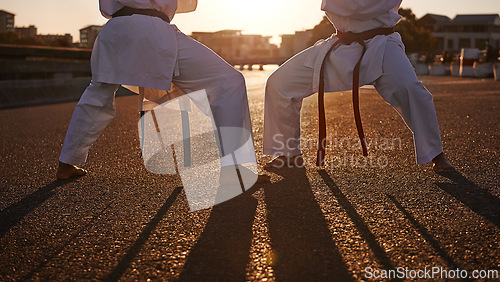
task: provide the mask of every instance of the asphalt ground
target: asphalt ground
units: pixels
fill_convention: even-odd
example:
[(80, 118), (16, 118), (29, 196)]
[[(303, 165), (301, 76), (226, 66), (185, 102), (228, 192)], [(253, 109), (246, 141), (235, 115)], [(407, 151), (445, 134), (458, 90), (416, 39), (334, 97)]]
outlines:
[[(209, 209), (191, 213), (179, 177), (152, 174), (146, 171), (140, 157), (135, 96), (117, 98), (117, 116), (91, 149), (87, 163), (88, 175), (74, 181), (55, 181), (55, 170), (63, 140), (75, 103), (70, 103), (4, 110), (0, 111), (1, 156), (0, 163), (0, 281), (47, 280), (106, 280), (257, 281), (338, 281), (363, 280), (383, 274), (383, 270), (392, 270), (412, 276), (430, 274), (428, 269), (441, 270), (433, 279), (457, 276), (456, 269), (467, 270), (460, 275), (473, 275), (474, 270), (500, 270), (500, 189), (499, 184), (500, 126), (500, 82), (488, 79), (422, 76), (422, 81), (433, 94), (445, 151), (458, 172), (439, 175), (433, 172), (430, 165), (416, 165), (411, 133), (396, 112), (373, 90), (361, 90), (361, 112), (366, 136), (381, 145), (371, 149), (372, 162), (362, 159), (360, 151), (355, 146), (330, 148), (326, 167), (320, 170), (314, 166), (315, 149), (306, 142), (316, 138), (317, 124), (316, 96), (306, 99), (303, 106), (302, 127), (306, 167), (271, 171), (272, 183), (259, 185), (247, 193)], [(354, 140), (357, 136), (353, 118), (350, 93), (330, 93), (326, 97), (328, 130), (334, 140)], [(261, 154), (264, 96), (263, 81), (248, 86), (257, 155), (261, 165), (270, 158)]]

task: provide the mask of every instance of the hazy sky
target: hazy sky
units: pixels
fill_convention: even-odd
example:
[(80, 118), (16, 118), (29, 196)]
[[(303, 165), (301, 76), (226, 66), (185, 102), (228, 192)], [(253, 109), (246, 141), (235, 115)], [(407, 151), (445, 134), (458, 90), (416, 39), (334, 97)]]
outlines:
[[(240, 29), (246, 34), (260, 34), (274, 36), (273, 42), (279, 42), (279, 35), (314, 27), (321, 19), (323, 14), (320, 10), (321, 0), (198, 0), (198, 10), (192, 13), (176, 15), (173, 21), (184, 33), (189, 34), (193, 31), (215, 31), (223, 29)], [(16, 26), (36, 25), (40, 34), (58, 34), (71, 33), (75, 41), (79, 41), (79, 29), (92, 24), (101, 25), (106, 22), (98, 10), (98, 0), (0, 0), (0, 9), (16, 14), (15, 21)], [(411, 8), (418, 17), (431, 13), (446, 15), (452, 18), (458, 14), (489, 14), (500, 13), (500, 0), (403, 0), (402, 7)]]

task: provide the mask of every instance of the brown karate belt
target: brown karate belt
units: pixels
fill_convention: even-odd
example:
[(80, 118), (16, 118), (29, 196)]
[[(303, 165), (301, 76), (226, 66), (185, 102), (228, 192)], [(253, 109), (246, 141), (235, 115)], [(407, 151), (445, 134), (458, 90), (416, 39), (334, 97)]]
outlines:
[(379, 28), (366, 31), (361, 33), (343, 32), (337, 31), (338, 40), (330, 47), (322, 63), (320, 71), (320, 79), (318, 91), (319, 128), (319, 139), (316, 166), (323, 166), (325, 161), (326, 133), (326, 121), (324, 103), (325, 84), (324, 71), (325, 63), (329, 54), (334, 48), (340, 44), (350, 45), (352, 42), (357, 42), (364, 48), (359, 59), (353, 70), (353, 84), (352, 89), (354, 116), (357, 129), (361, 144), (362, 150), (364, 156), (368, 155), (366, 143), (359, 110), (359, 72), (362, 59), (366, 51), (366, 46), (364, 41), (372, 38), (378, 35), (389, 35), (395, 32), (394, 26), (391, 28)]
[(168, 23), (170, 23), (170, 21), (169, 17), (165, 14), (155, 9), (139, 9), (125, 6), (119, 10), (112, 15), (113, 18), (117, 17), (126, 16), (130, 16), (136, 14), (151, 16), (160, 18), (161, 19)]

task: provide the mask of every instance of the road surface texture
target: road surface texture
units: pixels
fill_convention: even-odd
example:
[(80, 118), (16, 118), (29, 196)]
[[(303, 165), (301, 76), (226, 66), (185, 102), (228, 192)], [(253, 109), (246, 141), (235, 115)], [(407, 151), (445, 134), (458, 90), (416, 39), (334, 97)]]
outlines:
[[(416, 166), (412, 135), (396, 112), (373, 90), (365, 89), (361, 91), (361, 110), (366, 137), (372, 141), (369, 158), (363, 159), (355, 143), (357, 135), (353, 118), (350, 92), (332, 93), (326, 96), (328, 131), (331, 139), (326, 168), (319, 169), (314, 166), (315, 149), (312, 145), (317, 137), (316, 94), (304, 101), (302, 118), (303, 148), (307, 162), (306, 167), (268, 171), (273, 183), (258, 185), (248, 193), (209, 209), (190, 213), (179, 176), (154, 175), (146, 171), (141, 160), (137, 127), (137, 96), (116, 98), (117, 116), (91, 150), (86, 167), (90, 174), (74, 181), (55, 181), (55, 171), (59, 154), (75, 103), (57, 104), (0, 111), (1, 156), (0, 165), (0, 281), (48, 280), (167, 281), (333, 281), (368, 280), (391, 272), (401, 278), (429, 278), (429, 269), (440, 271), (433, 279), (478, 274), (475, 270), (500, 270), (500, 198), (499, 175), (500, 139), (500, 82), (489, 79), (423, 76), (422, 81), (433, 94), (445, 151), (459, 172), (437, 175), (429, 165)], [(257, 155), (261, 165), (271, 158), (261, 153), (264, 98), (262, 72), (246, 72)]]

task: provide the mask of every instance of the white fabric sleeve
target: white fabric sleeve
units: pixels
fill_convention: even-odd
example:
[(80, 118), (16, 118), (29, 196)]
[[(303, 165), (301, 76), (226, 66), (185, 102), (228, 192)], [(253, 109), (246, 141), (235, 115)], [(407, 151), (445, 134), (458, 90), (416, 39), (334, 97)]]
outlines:
[(322, 5), (322, 10), (339, 16), (350, 17), (362, 20), (371, 19), (381, 15), (390, 11), (401, 3), (401, 0), (323, 0)]
[(114, 11), (115, 1), (111, 0), (99, 0), (99, 8), (101, 12), (101, 13), (105, 18), (110, 19)]
[(177, 8), (176, 13), (186, 13), (195, 11), (197, 6), (197, 0), (177, 0)]

